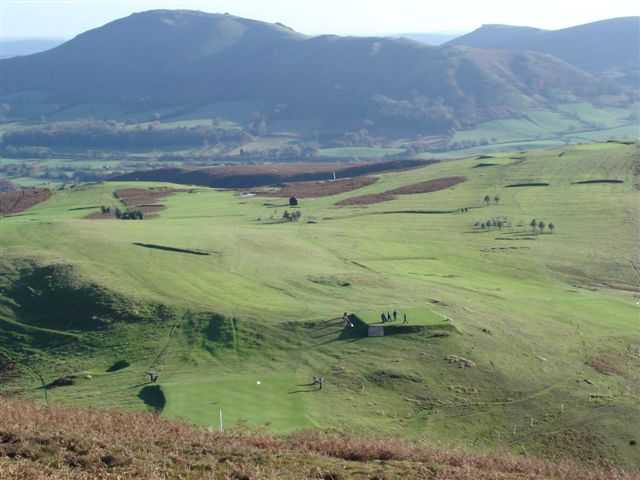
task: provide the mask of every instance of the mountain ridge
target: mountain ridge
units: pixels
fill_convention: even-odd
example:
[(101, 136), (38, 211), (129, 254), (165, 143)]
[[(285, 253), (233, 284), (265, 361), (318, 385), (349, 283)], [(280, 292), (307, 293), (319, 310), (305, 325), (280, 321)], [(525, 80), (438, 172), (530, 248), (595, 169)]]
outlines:
[(12, 98), (28, 92), (39, 97), (38, 102), (59, 105), (90, 103), (126, 104), (136, 108), (156, 108), (160, 106), (238, 101), (262, 105), (255, 110), (275, 120), (313, 120), (323, 129), (342, 130), (364, 128), (387, 132), (443, 132), (482, 121), (516, 116), (526, 108), (545, 108), (554, 103), (579, 99), (592, 100), (604, 94), (620, 94), (619, 87), (560, 59), (538, 52), (493, 51), (448, 44), (442, 47), (428, 46), (405, 38), (320, 36), (308, 37), (280, 24), (271, 24), (225, 14), (212, 14), (188, 10), (155, 10), (134, 14), (81, 34), (55, 49), (29, 56), (0, 61), (0, 102), (11, 104)]

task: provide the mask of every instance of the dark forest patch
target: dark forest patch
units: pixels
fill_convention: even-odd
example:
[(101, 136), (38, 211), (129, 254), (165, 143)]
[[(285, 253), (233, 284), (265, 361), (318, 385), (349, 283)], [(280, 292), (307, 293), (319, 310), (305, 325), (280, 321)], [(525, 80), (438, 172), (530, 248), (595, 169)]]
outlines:
[(182, 253), (203, 256), (208, 256), (212, 254), (206, 251), (200, 250), (185, 249), (174, 247), (151, 244), (142, 243), (138, 242), (134, 242), (133, 245), (141, 247), (146, 248), (164, 251), (178, 253)]
[(511, 188), (530, 187), (545, 187), (550, 186), (550, 184), (545, 182), (531, 182), (529, 183), (523, 183), (513, 184), (505, 186), (505, 188)]
[(435, 160), (393, 160), (391, 161), (361, 163), (357, 164), (337, 163), (290, 163), (255, 165), (222, 166), (203, 169), (187, 169), (173, 168), (136, 172), (113, 178), (119, 181), (153, 181), (192, 185), (197, 185), (218, 188), (245, 189), (299, 182), (324, 181), (332, 180), (334, 172), (337, 179), (359, 177), (377, 173), (406, 170), (427, 166), (439, 162)]
[(599, 184), (624, 184), (624, 180), (612, 179), (595, 179), (593, 180), (588, 180), (573, 182), (574, 185), (578, 185)]

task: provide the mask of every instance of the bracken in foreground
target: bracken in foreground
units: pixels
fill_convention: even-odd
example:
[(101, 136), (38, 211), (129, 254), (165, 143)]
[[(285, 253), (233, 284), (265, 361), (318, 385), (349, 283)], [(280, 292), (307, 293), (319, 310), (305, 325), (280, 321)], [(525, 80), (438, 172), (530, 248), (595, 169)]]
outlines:
[(508, 480), (512, 479), (633, 480), (640, 479), (640, 475), (611, 468), (589, 468), (569, 462), (553, 463), (541, 460), (504, 454), (483, 455), (454, 450), (446, 450), (389, 439), (365, 440), (321, 432), (306, 432), (282, 438), (260, 433), (239, 432), (223, 434), (213, 433), (184, 424), (168, 421), (151, 414), (67, 408), (51, 408), (15, 399), (1, 398), (0, 403), (0, 478), (38, 479), (120, 479), (131, 478), (152, 479), (171, 478), (194, 479), (206, 478), (217, 479), (395, 479)]

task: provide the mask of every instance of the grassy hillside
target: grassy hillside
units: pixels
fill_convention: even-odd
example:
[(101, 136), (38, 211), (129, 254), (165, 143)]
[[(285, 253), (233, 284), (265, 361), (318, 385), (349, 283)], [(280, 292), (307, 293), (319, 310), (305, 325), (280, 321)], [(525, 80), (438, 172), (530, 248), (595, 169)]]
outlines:
[[(119, 205), (112, 192), (125, 186), (152, 187), (158, 184), (110, 183), (67, 188), (22, 215), (0, 219), (0, 349), (4, 353), (2, 390), (57, 404), (155, 410), (166, 416), (217, 428), (222, 410), (225, 425), (260, 427), (278, 433), (313, 427), (360, 434), (383, 434), (479, 449), (506, 448), (515, 452), (637, 467), (640, 423), (640, 325), (638, 321), (638, 145), (596, 144), (569, 148), (450, 161), (413, 170), (379, 175), (379, 181), (359, 190), (300, 202), (301, 222), (279, 222), (287, 203), (273, 198), (243, 198), (232, 192), (200, 188), (161, 199), (166, 208), (155, 218), (142, 221), (86, 220), (101, 205)], [(468, 180), (452, 188), (431, 193), (399, 195), (392, 201), (359, 207), (336, 208), (335, 203), (353, 196), (380, 193), (420, 182), (462, 175)], [(392, 310), (407, 314), (410, 333), (393, 327), (384, 338), (365, 338), (362, 324), (345, 328), (341, 318), (345, 311), (371, 323)], [(532, 219), (556, 224), (555, 233), (538, 234), (529, 226)], [(507, 222), (503, 229), (474, 227), (499, 217)], [(206, 252), (200, 255), (144, 247), (139, 244)], [(152, 368), (161, 375), (157, 384), (148, 385), (144, 374)], [(326, 377), (323, 390), (309, 385), (313, 375)], [(590, 180), (617, 180), (623, 183), (574, 184)], [(68, 386), (41, 388), (63, 377)], [(547, 187), (520, 186), (547, 182)]]

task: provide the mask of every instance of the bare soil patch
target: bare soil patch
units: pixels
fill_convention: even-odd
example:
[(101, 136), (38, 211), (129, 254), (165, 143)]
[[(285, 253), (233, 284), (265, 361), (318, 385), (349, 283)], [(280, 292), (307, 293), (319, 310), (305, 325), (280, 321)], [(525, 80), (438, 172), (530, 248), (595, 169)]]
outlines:
[(327, 181), (296, 182), (287, 184), (274, 190), (264, 189), (253, 190), (253, 192), (261, 196), (276, 197), (281, 197), (312, 198), (330, 196), (359, 189), (374, 184), (378, 179), (374, 177), (363, 176), (359, 177)]
[(365, 195), (348, 198), (336, 203), (338, 207), (349, 206), (369, 205), (394, 200), (397, 195), (404, 195), (425, 193), (429, 193), (446, 189), (466, 181), (466, 177), (457, 176), (459, 177), (445, 177), (409, 185), (379, 193)]
[(50, 190), (47, 189), (31, 188), (29, 189), (24, 189), (12, 192), (8, 192), (0, 193), (0, 215), (10, 215), (22, 212), (34, 206), (35, 205), (43, 202), (50, 198), (52, 194)]

